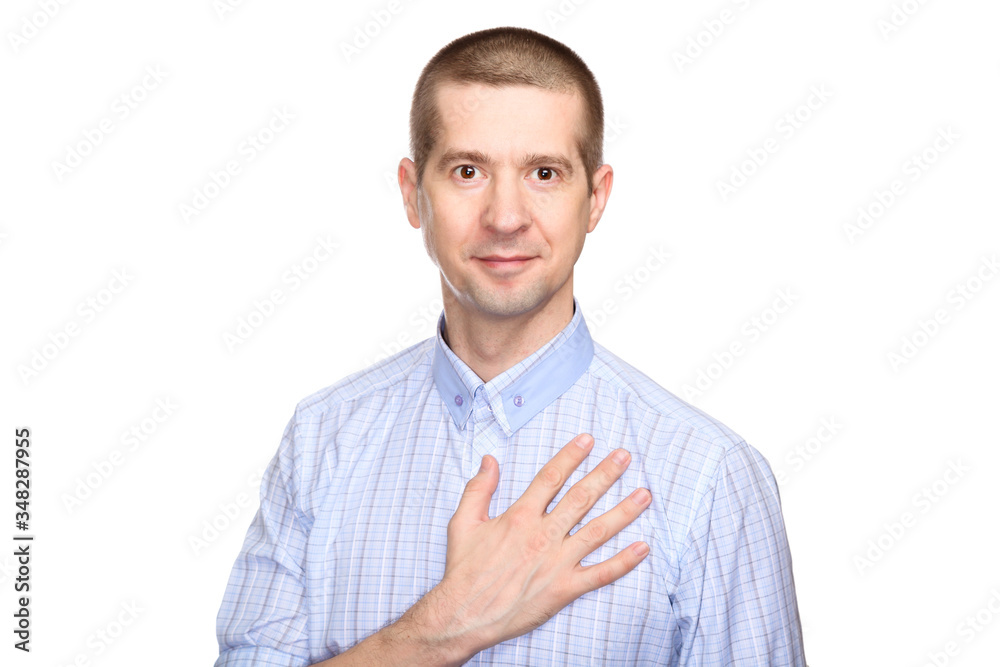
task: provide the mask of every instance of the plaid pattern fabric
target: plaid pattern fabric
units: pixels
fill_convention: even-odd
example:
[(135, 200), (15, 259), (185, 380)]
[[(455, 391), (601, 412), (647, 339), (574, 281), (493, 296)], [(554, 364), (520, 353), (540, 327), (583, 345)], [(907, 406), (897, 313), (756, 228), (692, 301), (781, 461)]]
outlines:
[(637, 568), (616, 583), (583, 596), (536, 630), (475, 655), (469, 665), (747, 665), (805, 665), (790, 559), (775, 481), (765, 459), (731, 430), (684, 402), (592, 340), (576, 301), (573, 319), (548, 344), (486, 384), (443, 343), (443, 312), (436, 335), (301, 401), (263, 478), (260, 507), (235, 563), (218, 617), (220, 656), (215, 665), (308, 665), (336, 655), (398, 617), (443, 577), (447, 526), (466, 484), (488, 452), (500, 463), (500, 482), (490, 507), (494, 517), (519, 497), (542, 465), (573, 437), (585, 431), (595, 437), (594, 449), (557, 498), (616, 447), (628, 449), (634, 459), (626, 472), (582, 522), (602, 514), (640, 486), (651, 489), (653, 503), (640, 518), (582, 562), (599, 563), (638, 539), (650, 543), (651, 553)]

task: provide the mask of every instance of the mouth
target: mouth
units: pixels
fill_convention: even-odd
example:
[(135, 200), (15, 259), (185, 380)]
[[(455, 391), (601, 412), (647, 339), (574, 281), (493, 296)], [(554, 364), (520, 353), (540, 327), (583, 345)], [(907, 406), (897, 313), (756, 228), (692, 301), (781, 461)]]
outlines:
[(533, 257), (516, 255), (517, 256), (509, 256), (491, 255), (489, 256), (479, 257), (475, 258), (487, 267), (496, 270), (511, 270), (518, 269), (524, 266), (533, 259)]

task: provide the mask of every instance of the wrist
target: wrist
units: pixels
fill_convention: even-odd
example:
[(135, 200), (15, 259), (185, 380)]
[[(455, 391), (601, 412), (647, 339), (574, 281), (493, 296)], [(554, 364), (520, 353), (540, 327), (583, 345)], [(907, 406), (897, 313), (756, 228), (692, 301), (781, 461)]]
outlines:
[(473, 643), (463, 630), (460, 609), (445, 592), (441, 591), (440, 584), (427, 593), (394, 623), (384, 629), (386, 641), (406, 648), (408, 659), (412, 659), (412, 664), (450, 666), (464, 664), (482, 649), (473, 647)]

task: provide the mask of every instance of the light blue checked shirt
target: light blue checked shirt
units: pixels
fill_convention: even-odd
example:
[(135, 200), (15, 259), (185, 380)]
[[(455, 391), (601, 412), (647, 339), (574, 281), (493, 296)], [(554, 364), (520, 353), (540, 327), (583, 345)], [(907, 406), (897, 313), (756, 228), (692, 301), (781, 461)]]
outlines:
[(397, 618), (444, 576), (447, 526), (467, 482), (478, 470), (482, 456), (491, 453), (500, 463), (500, 482), (491, 504), (491, 517), (503, 512), (520, 496), (539, 469), (569, 440), (583, 431), (594, 435), (594, 450), (555, 500), (617, 446), (632, 452), (630, 468), (589, 513), (584, 522), (610, 509), (638, 486), (652, 490), (651, 508), (582, 563), (595, 564), (640, 539), (650, 543), (650, 556), (620, 581), (582, 596), (536, 630), (476, 654), (469, 665), (746, 665), (805, 665), (790, 559), (775, 481), (765, 459), (731, 430), (673, 395), (592, 340), (576, 301), (573, 318), (559, 334), (530, 356), (485, 384), (442, 340), (443, 312), (434, 336), (301, 401), (262, 480), (261, 504), (232, 572), (216, 624), (221, 653), (216, 665), (308, 665), (338, 654)]

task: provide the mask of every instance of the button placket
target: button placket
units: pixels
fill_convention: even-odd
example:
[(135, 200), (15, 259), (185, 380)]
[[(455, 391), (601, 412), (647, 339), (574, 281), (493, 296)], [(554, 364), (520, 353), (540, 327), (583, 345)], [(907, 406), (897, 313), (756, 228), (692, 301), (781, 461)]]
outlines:
[(476, 390), (473, 399), (473, 422), (475, 430), (475, 435), (472, 440), (473, 457), (474, 461), (480, 461), (483, 455), (494, 453), (499, 443), (498, 432), (499, 428), (491, 406), (487, 399), (487, 393), (483, 385)]

